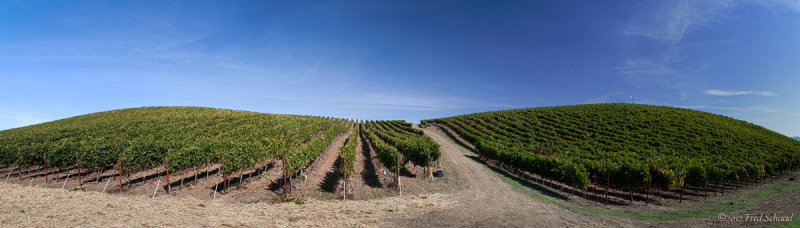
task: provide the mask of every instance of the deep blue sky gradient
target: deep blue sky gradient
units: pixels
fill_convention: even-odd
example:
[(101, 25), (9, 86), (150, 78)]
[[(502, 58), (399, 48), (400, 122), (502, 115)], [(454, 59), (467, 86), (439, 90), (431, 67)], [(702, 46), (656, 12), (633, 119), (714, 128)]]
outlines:
[(789, 136), (800, 135), (800, 3), (789, 1), (708, 1), (371, 1), (323, 2), (275, 1), (0, 1), (0, 130), (88, 113), (121, 108), (165, 105), (218, 107), (273, 113), (301, 114), (364, 119), (404, 119), (410, 121), (501, 109), (593, 103), (633, 102), (690, 108), (720, 114), (755, 123)]

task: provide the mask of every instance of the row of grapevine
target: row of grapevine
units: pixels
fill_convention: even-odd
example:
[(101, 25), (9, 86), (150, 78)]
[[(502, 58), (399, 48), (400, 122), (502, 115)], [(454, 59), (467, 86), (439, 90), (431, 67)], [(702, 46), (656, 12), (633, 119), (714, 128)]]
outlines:
[(652, 187), (668, 190), (686, 186), (705, 187), (710, 184), (720, 184), (750, 180), (770, 174), (777, 174), (796, 167), (800, 158), (800, 142), (752, 124), (717, 115), (684, 109), (644, 105), (618, 104), (600, 104), (512, 110), (472, 114), (431, 120), (422, 120), (423, 124), (443, 124), (473, 144), (482, 155), (518, 169), (526, 171), (579, 188), (584, 188), (591, 182), (608, 184), (621, 188), (630, 189)]
[(399, 170), (403, 168), (405, 163), (401, 163), (399, 162), (401, 155), (399, 151), (393, 146), (387, 143), (379, 137), (374, 132), (379, 131), (376, 126), (374, 121), (369, 121), (362, 125), (362, 130), (361, 130), (369, 141), (379, 160), (387, 169), (394, 173), (399, 172)]
[[(350, 174), (354, 172), (354, 165), (357, 146), (360, 133), (359, 128), (355, 127), (351, 132), (348, 137), (345, 143), (341, 149), (340, 158), (343, 161), (340, 163), (339, 172), (340, 175), (346, 175)], [(359, 125), (356, 122), (355, 125)]]
[(307, 164), (319, 156), (322, 151), (333, 141), (336, 136), (347, 131), (349, 128), (349, 122), (334, 122), (328, 126), (321, 136), (317, 137), (295, 149), (290, 151), (287, 155), (287, 170), (293, 171)]
[(393, 121), (381, 121), (377, 123), (384, 128), (384, 131), (378, 131), (377, 134), (380, 138), (397, 148), (407, 161), (411, 162), (418, 166), (427, 166), (431, 163), (438, 160), (441, 155), (438, 144), (428, 137), (420, 130), (412, 128), (410, 123), (398, 120)]
[(348, 188), (347, 187), (349, 182), (348, 179), (348, 175), (355, 172), (354, 168), (356, 151), (357, 149), (358, 141), (360, 137), (360, 131), (358, 126), (360, 125), (357, 120), (357, 122), (350, 125), (354, 126), (341, 149), (339, 157), (339, 161), (338, 174), (344, 179), (343, 184), (342, 199), (345, 200), (347, 199)]
[(433, 162), (438, 160), (441, 155), (438, 144), (417, 129), (413, 129), (410, 124), (400, 120), (393, 121), (368, 121), (365, 125), (364, 132), (366, 136), (370, 141), (378, 156), (382, 163), (393, 172), (397, 172), (396, 168), (402, 168), (409, 161), (418, 166), (428, 166)]
[(305, 116), (268, 114), (240, 111), (193, 107), (144, 107), (146, 108), (123, 109), (85, 115), (26, 127), (0, 131), (0, 164), (23, 166), (44, 165), (43, 154), (47, 152), (47, 165), (51, 167), (68, 167), (76, 164), (76, 154), (82, 168), (96, 169), (116, 165), (121, 154), (123, 169), (135, 171), (160, 166), (168, 156), (172, 172), (220, 161), (223, 157), (226, 163), (222, 173), (231, 173), (282, 156), (286, 151), (287, 168), (294, 170), (314, 159), (333, 139), (336, 135), (346, 131), (350, 127), (345, 120), (332, 118)]

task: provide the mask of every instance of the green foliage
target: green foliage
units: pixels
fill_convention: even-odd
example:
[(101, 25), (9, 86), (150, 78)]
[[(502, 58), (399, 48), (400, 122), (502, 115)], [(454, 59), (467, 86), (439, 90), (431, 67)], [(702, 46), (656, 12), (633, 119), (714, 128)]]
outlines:
[(347, 174), (354, 173), (354, 164), (356, 152), (356, 148), (358, 143), (359, 135), (359, 127), (354, 127), (351, 132), (341, 150), (340, 158), (344, 161), (340, 163), (339, 174), (342, 175)]
[(396, 164), (389, 165), (385, 162), (391, 162), (396, 163), (397, 155), (402, 157), (400, 168), (409, 161), (419, 166), (427, 166), (432, 162), (436, 161), (440, 158), (441, 154), (438, 144), (428, 137), (420, 130), (412, 128), (411, 124), (401, 120), (395, 120), (391, 121), (372, 121), (367, 123), (365, 132), (368, 138), (373, 144), (373, 148), (378, 151), (378, 156), (382, 163), (395, 172)]
[(475, 146), (482, 155), (517, 168), (578, 187), (589, 177), (603, 184), (607, 175), (611, 177), (611, 184), (618, 187), (635, 188), (650, 185), (666, 190), (680, 187), (684, 185), (702, 186), (742, 180), (780, 172), (797, 166), (800, 159), (800, 142), (753, 124), (723, 116), (687, 109), (647, 105), (625, 104), (592, 104), (555, 107), (520, 109), (479, 113), (421, 121), (422, 124), (444, 124)]
[(703, 166), (695, 164), (691, 164), (693, 165), (690, 165), (687, 171), (685, 179), (685, 184), (691, 186), (700, 187), (704, 187), (706, 186), (708, 182), (707, 173)]
[(584, 189), (590, 182), (589, 178), (589, 174), (584, 166), (575, 163), (567, 162), (561, 166), (561, 172), (562, 180), (567, 184), (575, 187), (580, 189)]
[(611, 171), (611, 176), (614, 177), (611, 181), (618, 186), (626, 187), (630, 189), (643, 186), (647, 186), (648, 183), (650, 183), (650, 171), (648, 166), (644, 164), (636, 162), (626, 162), (621, 165), (618, 169)]
[(364, 132), (372, 147), (375, 151), (381, 163), (392, 172), (396, 172), (404, 166), (405, 162), (400, 162), (398, 167), (398, 162), (400, 154), (396, 148), (385, 142), (375, 134), (373, 129), (374, 127), (373, 122), (369, 122), (365, 128)]
[(402, 154), (405, 159), (419, 166), (426, 166), (432, 162), (436, 161), (440, 158), (441, 154), (438, 144), (428, 137), (420, 130), (412, 128), (411, 124), (401, 120), (396, 120), (392, 121), (379, 121), (375, 123), (380, 126), (382, 130), (376, 132), (379, 137), (393, 146)]
[(67, 167), (75, 164), (77, 153), (82, 167), (95, 168), (116, 165), (121, 154), (123, 168), (137, 170), (159, 166), (165, 163), (165, 156), (169, 158), (170, 171), (177, 171), (225, 159), (224, 173), (231, 173), (286, 154), (288, 168), (295, 169), (307, 164), (319, 155), (336, 135), (347, 130), (346, 121), (337, 119), (319, 117), (269, 114), (241, 111), (194, 107), (145, 107), (94, 113), (0, 132), (0, 160), (3, 164), (34, 165), (44, 164), (43, 155), (46, 151), (48, 165), (54, 167)]
[(725, 178), (725, 170), (717, 166), (713, 165), (711, 166), (706, 167), (707, 178), (709, 183), (714, 184), (722, 184)]
[(278, 197), (285, 202), (293, 202), (298, 205), (300, 205), (304, 204), (304, 201), (300, 199), (292, 197), (289, 197), (281, 195), (281, 196)]
[(651, 185), (665, 191), (673, 189), (678, 188), (683, 185), (683, 180), (674, 170), (666, 168), (662, 165), (653, 165), (650, 170), (651, 172), (651, 176), (652, 180)]

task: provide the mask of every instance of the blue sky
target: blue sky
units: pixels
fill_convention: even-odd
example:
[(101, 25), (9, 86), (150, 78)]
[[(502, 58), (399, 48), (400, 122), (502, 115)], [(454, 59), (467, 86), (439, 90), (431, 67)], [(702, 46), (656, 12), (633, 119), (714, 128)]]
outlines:
[(491, 110), (590, 103), (629, 102), (632, 95), (636, 103), (684, 107), (725, 115), (757, 124), (790, 136), (800, 135), (800, 2), (789, 0), (757, 1), (348, 1), (344, 3), (284, 1), (0, 1), (0, 130), (88, 113), (121, 108), (168, 105), (218, 107), (262, 112), (316, 115), (364, 119), (403, 119), (411, 121)]

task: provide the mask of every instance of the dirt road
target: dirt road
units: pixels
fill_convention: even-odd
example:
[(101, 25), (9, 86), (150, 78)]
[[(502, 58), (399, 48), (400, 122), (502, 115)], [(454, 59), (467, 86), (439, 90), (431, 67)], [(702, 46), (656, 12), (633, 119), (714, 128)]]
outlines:
[(456, 145), (445, 136), (440, 130), (432, 128), (425, 128), (423, 132), (440, 144), (443, 155), (455, 165), (458, 172), (468, 180), (469, 185), (467, 190), (453, 195), (448, 195), (449, 200), (455, 203), (454, 207), (443, 210), (435, 209), (431, 212), (421, 213), (399, 220), (395, 224), (401, 226), (415, 227), (420, 226), (468, 226), (491, 227), (503, 226), (524, 227), (561, 227), (568, 226), (572, 227), (603, 226), (627, 226), (619, 223), (608, 224), (604, 221), (586, 217), (550, 204), (539, 202), (515, 190), (508, 184), (502, 181), (495, 173), (476, 161), (477, 156)]

